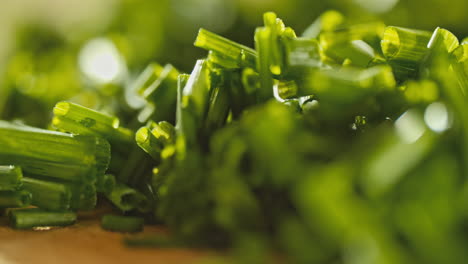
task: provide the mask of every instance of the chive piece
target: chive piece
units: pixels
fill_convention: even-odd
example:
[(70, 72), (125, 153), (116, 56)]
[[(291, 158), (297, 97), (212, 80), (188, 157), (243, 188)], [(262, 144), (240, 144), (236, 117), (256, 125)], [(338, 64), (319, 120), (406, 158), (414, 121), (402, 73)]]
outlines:
[(88, 184), (84, 183), (80, 184), (66, 183), (62, 183), (67, 186), (71, 193), (71, 201), (70, 208), (74, 210), (91, 210), (95, 208), (97, 203), (97, 193), (96, 188), (94, 184)]
[(26, 209), (22, 209), (16, 210), (11, 211), (9, 218), (10, 224), (13, 228), (20, 229), (30, 229), (40, 227), (49, 227), (66, 226), (71, 225), (75, 223), (77, 217), (75, 213), (71, 212), (54, 212), (46, 211), (35, 208), (30, 208)]
[(352, 102), (364, 95), (369, 94), (375, 94), (379, 92), (394, 89), (396, 85), (392, 71), (390, 67), (382, 65), (362, 70), (349, 68), (342, 69), (338, 71), (333, 69), (327, 70), (317, 70), (311, 71), (307, 78), (300, 84), (298, 84), (298, 92), (297, 96), (302, 96), (315, 94), (323, 100), (334, 102)]
[(197, 47), (216, 52), (236, 62), (239, 67), (254, 67), (257, 55), (255, 50), (222, 37), (203, 28), (199, 30), (198, 35), (194, 44)]
[(202, 120), (207, 108), (209, 92), (211, 88), (210, 81), (210, 72), (206, 60), (198, 60), (183, 90), (182, 107), (189, 109), (197, 118), (200, 123)]
[(428, 51), (427, 46), (432, 34), (430, 32), (404, 28), (390, 26), (385, 28), (384, 36), (381, 42), (381, 47), (384, 55), (392, 67), (397, 78), (403, 80), (415, 76), (419, 71), (419, 67), (425, 56)]
[(109, 194), (106, 194), (106, 196), (116, 207), (123, 211), (129, 211), (134, 209), (138, 207), (139, 203), (141, 202), (142, 194), (135, 190), (136, 189), (131, 188), (126, 185), (119, 183), (113, 189)]
[(343, 44), (355, 40), (363, 40), (375, 38), (382, 38), (385, 30), (385, 24), (378, 22), (374, 22), (372, 23), (364, 24), (360, 24), (334, 30), (329, 32), (325, 32), (320, 35), (319, 41), (322, 48), (327, 49), (337, 45)]
[(230, 73), (221, 70), (218, 82), (215, 84), (211, 91), (211, 94), (208, 109), (205, 120), (205, 131), (209, 134), (215, 130), (221, 127), (225, 124), (230, 109), (229, 104), (229, 91), (224, 79), (221, 76), (227, 77)]
[(136, 138), (135, 138), (138, 145), (155, 160), (159, 162), (160, 158), (161, 151), (163, 147), (162, 143), (156, 138), (150, 130), (150, 129), (146, 127), (142, 127), (137, 131), (136, 136)]
[(282, 35), (285, 29), (285, 26), (282, 20), (278, 18), (276, 14), (272, 12), (266, 12), (263, 17), (264, 19), (264, 23), (265, 27), (270, 29), (269, 41), (269, 46), (270, 54), (268, 55), (269, 63), (269, 69), (273, 75), (280, 75), (283, 70), (283, 51), (280, 47), (279, 37)]
[(97, 134), (112, 134), (114, 129), (119, 128), (119, 119), (102, 113), (89, 108), (84, 107), (80, 105), (69, 102), (60, 102), (55, 105), (53, 112), (56, 117), (65, 118), (80, 124), (85, 127), (91, 130), (96, 131)]
[(31, 204), (31, 200), (32, 198), (31, 193), (25, 190), (21, 190), (17, 191), (0, 191), (0, 208), (16, 208), (29, 206)]
[(452, 66), (454, 70), (456, 73), (458, 81), (463, 90), (466, 95), (468, 91), (468, 44), (463, 44), (458, 47), (452, 52)]
[(154, 109), (151, 113), (151, 119), (159, 121), (162, 120), (168, 120), (173, 121), (175, 117), (174, 112), (176, 103), (177, 91), (177, 80), (179, 73), (177, 69), (170, 64), (166, 64), (164, 68), (157, 79), (145, 90), (142, 95), (145, 99), (153, 105)]
[(270, 39), (272, 33), (270, 28), (263, 27), (263, 28), (256, 28), (254, 39), (255, 39), (255, 47), (258, 53), (257, 62), (257, 68), (259, 73), (260, 79), (260, 89), (258, 93), (258, 100), (261, 102), (265, 101), (273, 97), (273, 78), (272, 74), (270, 70), (270, 61), (269, 57), (272, 52), (271, 49)]
[(282, 100), (291, 98), (296, 97), (296, 96), (298, 93), (298, 87), (295, 81), (280, 81), (275, 87), (275, 91), (276, 93), (280, 99), (280, 101)]
[(114, 175), (110, 174), (106, 174), (102, 177), (99, 177), (96, 184), (96, 188), (98, 192), (101, 192), (106, 194), (110, 193), (115, 186), (116, 184), (116, 179)]
[(320, 49), (318, 41), (314, 39), (298, 38), (283, 38), (282, 41), (285, 48), (286, 65), (290, 67), (295, 66), (302, 66), (317, 67), (321, 65), (320, 56)]
[(325, 32), (334, 30), (339, 27), (343, 26), (345, 21), (345, 17), (339, 12), (334, 10), (328, 10), (322, 14), (303, 32), (302, 37), (307, 38), (317, 38), (321, 32)]
[(236, 69), (241, 68), (237, 61), (233, 60), (229, 57), (214, 51), (209, 51), (209, 53), (207, 59), (209, 63), (225, 68), (230, 69)]
[(66, 185), (59, 183), (52, 182), (25, 177), (23, 179), (23, 186), (25, 190), (29, 191), (32, 195), (32, 205), (34, 205), (44, 209), (56, 211), (66, 210), (70, 209), (71, 203), (72, 194), (70, 189)]
[(124, 232), (139, 232), (143, 230), (144, 220), (143, 218), (137, 217), (126, 216), (108, 215), (104, 215), (101, 220), (101, 225), (103, 229), (111, 231)]
[(16, 166), (10, 166), (0, 166), (0, 191), (11, 190), (15, 190), (19, 188), (22, 184), (21, 180), (23, 176), (21, 168)]
[(134, 91), (137, 91), (138, 94), (143, 95), (144, 91), (148, 89), (150, 85), (154, 83), (158, 78), (163, 70), (162, 66), (156, 63), (150, 63), (144, 70), (137, 78), (133, 83)]
[(94, 182), (98, 174), (103, 173), (107, 169), (110, 159), (110, 147), (107, 141), (98, 137), (90, 136), (76, 136), (68, 134), (23, 126), (14, 125), (7, 122), (0, 121), (0, 159), (3, 162), (20, 166), (25, 173), (49, 177), (77, 182), (81, 181)]

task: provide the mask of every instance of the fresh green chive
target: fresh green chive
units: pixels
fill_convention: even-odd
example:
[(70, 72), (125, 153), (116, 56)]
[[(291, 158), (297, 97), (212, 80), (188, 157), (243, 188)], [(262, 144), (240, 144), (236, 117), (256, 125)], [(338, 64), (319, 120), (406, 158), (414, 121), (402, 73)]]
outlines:
[(83, 181), (94, 182), (98, 174), (103, 173), (107, 168), (110, 158), (110, 147), (107, 141), (98, 137), (90, 136), (75, 136), (68, 134), (16, 125), (0, 121), (0, 160), (6, 163), (18, 165), (27, 173), (71, 181)]
[(116, 179), (114, 175), (110, 174), (106, 174), (102, 177), (99, 177), (97, 181), (96, 186), (97, 191), (106, 194), (110, 193), (115, 186), (116, 184)]
[(15, 190), (19, 188), (22, 184), (22, 180), (21, 182), (23, 176), (22, 171), (20, 167), (16, 166), (8, 165), (10, 166), (0, 166), (0, 191), (11, 190)]
[(381, 42), (381, 47), (384, 55), (393, 69), (398, 79), (404, 79), (415, 76), (419, 71), (420, 65), (428, 51), (427, 46), (432, 34), (430, 32), (404, 28), (390, 26), (385, 29), (384, 36)]
[(144, 219), (139, 217), (124, 216), (110, 215), (104, 215), (101, 220), (101, 225), (103, 229), (111, 231), (124, 232), (138, 232), (143, 231)]
[(29, 229), (43, 227), (49, 227), (66, 226), (71, 225), (75, 223), (77, 217), (75, 213), (71, 212), (54, 212), (46, 211), (34, 208), (24, 209), (15, 210), (11, 211), (9, 218), (12, 227), (18, 229)]
[(17, 208), (29, 206), (31, 203), (32, 196), (31, 193), (25, 190), (18, 190), (16, 191), (0, 191), (0, 208)]
[(137, 131), (136, 136), (136, 141), (138, 145), (139, 146), (154, 159), (158, 162), (160, 160), (160, 156), (163, 146), (160, 140), (154, 136), (150, 129), (147, 127), (142, 127)]
[(32, 195), (32, 204), (41, 208), (54, 211), (68, 210), (71, 206), (72, 193), (70, 189), (64, 184), (48, 181), (24, 177), (23, 180), (23, 186), (25, 190), (29, 191)]
[(156, 63), (150, 63), (138, 77), (133, 84), (134, 89), (138, 94), (143, 95), (144, 91), (146, 91), (158, 78), (162, 72), (164, 68), (160, 65)]
[(123, 211), (129, 211), (137, 208), (142, 202), (142, 194), (137, 191), (136, 190), (125, 185), (120, 183), (118, 183), (110, 193), (106, 194), (106, 197), (118, 208)]
[(200, 29), (194, 45), (201, 48), (219, 53), (226, 57), (227, 57), (236, 62), (239, 66), (244, 67), (254, 67), (257, 54), (256, 54), (255, 50), (222, 37), (205, 29)]

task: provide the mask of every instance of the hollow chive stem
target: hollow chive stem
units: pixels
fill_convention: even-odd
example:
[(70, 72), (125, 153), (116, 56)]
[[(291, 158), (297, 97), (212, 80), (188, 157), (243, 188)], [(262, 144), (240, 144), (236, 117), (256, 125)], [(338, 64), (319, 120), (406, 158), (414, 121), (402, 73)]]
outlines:
[(22, 184), (21, 180), (23, 176), (21, 168), (17, 166), (13, 166), (9, 165), (10, 166), (0, 166), (0, 191), (11, 190), (15, 190), (19, 188)]
[(236, 62), (239, 67), (254, 67), (256, 59), (257, 54), (254, 50), (248, 47), (237, 43), (220, 36), (207, 30), (202, 28), (199, 32), (194, 44), (197, 47), (216, 52), (225, 56)]
[(257, 62), (257, 69), (259, 73), (260, 79), (260, 89), (258, 92), (258, 100), (261, 102), (265, 101), (273, 97), (273, 76), (270, 70), (270, 61), (269, 57), (272, 51), (272, 48), (270, 43), (271, 33), (272, 35), (271, 29), (266, 27), (257, 28), (254, 38), (255, 40), (255, 47), (258, 53)]
[(229, 57), (217, 52), (213, 51), (209, 51), (207, 59), (208, 62), (212, 64), (217, 65), (224, 68), (231, 69), (236, 69), (241, 68), (241, 67), (238, 62)]
[(32, 197), (31, 193), (25, 190), (18, 190), (16, 191), (0, 191), (0, 208), (16, 208), (30, 206)]
[(385, 30), (381, 45), (382, 51), (387, 60), (394, 70), (394, 71), (398, 79), (405, 79), (409, 77), (413, 77), (419, 70), (420, 65), (428, 51), (427, 45), (431, 37), (431, 33), (426, 31), (417, 30), (391, 26), (387, 26)]
[(34, 208), (30, 208), (26, 209), (22, 209), (16, 210), (11, 211), (9, 216), (10, 224), (13, 228), (20, 229), (30, 229), (40, 227), (49, 227), (66, 226), (74, 224), (76, 221), (77, 215), (73, 212), (55, 212), (45, 211), (40, 209)]
[(152, 84), (158, 79), (160, 75), (163, 70), (162, 66), (156, 63), (150, 63), (137, 78), (134, 82), (132, 86), (134, 91), (137, 91), (138, 94), (142, 95), (144, 92)]
[(42, 180), (25, 177), (23, 179), (23, 188), (28, 191), (32, 194), (32, 204), (43, 209), (51, 210), (56, 211), (66, 210), (70, 209), (71, 205), (72, 193), (69, 187), (64, 184), (58, 183)]
[(66, 118), (73, 121), (78, 123), (86, 127), (104, 134), (108, 133), (114, 129), (119, 127), (119, 119), (115, 117), (108, 115), (102, 113), (94, 110), (74, 103), (68, 102), (58, 102), (55, 106), (53, 111), (54, 115), (59, 117)]
[(98, 178), (96, 185), (96, 188), (98, 192), (101, 192), (106, 194), (110, 193), (115, 186), (116, 184), (116, 179), (114, 175), (110, 174), (106, 174), (102, 177)]
[(143, 230), (144, 223), (144, 219), (139, 217), (124, 216), (110, 215), (104, 215), (101, 220), (101, 225), (103, 229), (111, 231), (124, 232), (139, 232)]
[(16, 125), (6, 122), (0, 121), (0, 160), (4, 163), (21, 166), (22, 170), (26, 173), (71, 181), (83, 181), (94, 182), (98, 174), (103, 173), (107, 169), (110, 159), (110, 147), (108, 142), (102, 138), (91, 136), (75, 136), (69, 134)]
[(228, 86), (225, 79), (229, 79), (228, 75), (232, 73), (228, 71), (221, 71), (220, 74), (226, 78), (218, 78), (220, 79), (216, 85), (212, 88), (210, 98), (207, 114), (206, 113), (204, 128), (207, 134), (211, 133), (215, 130), (221, 127), (225, 124), (230, 109), (229, 104), (230, 100)]
[(106, 194), (106, 197), (118, 208), (123, 211), (129, 211), (137, 208), (141, 200), (141, 193), (130, 187), (124, 184), (118, 183), (110, 193)]
[(138, 145), (139, 146), (154, 159), (158, 161), (160, 160), (160, 156), (163, 146), (161, 142), (151, 133), (150, 129), (146, 127), (142, 127), (137, 131), (136, 136), (135, 138)]

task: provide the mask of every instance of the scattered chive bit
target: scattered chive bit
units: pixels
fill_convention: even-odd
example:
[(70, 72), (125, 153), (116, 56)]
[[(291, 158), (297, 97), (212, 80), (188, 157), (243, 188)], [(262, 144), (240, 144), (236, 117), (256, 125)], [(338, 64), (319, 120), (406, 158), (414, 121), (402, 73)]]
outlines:
[(101, 225), (103, 229), (111, 231), (124, 232), (139, 232), (143, 231), (144, 219), (140, 217), (125, 216), (109, 215), (104, 215), (101, 219)]
[[(60, 132), (31, 127), (20, 120), (0, 121), (0, 208), (23, 207), (30, 204), (39, 208), (11, 211), (12, 225), (18, 229), (72, 224), (76, 219), (74, 212), (94, 209), (99, 197), (109, 200), (121, 213), (132, 212), (136, 217), (109, 215), (102, 217), (102, 228), (115, 231), (130, 232), (142, 231), (143, 219), (166, 225), (174, 237), (125, 240), (128, 246), (193, 246), (208, 245), (214, 248), (228, 248), (242, 256), (264, 256), (264, 261), (236, 261), (240, 263), (269, 263), (271, 254), (279, 254), (288, 263), (455, 263), (468, 258), (466, 232), (468, 217), (468, 100), (468, 44), (444, 28), (429, 31), (385, 25), (377, 20), (355, 25), (338, 11), (329, 11), (322, 14), (299, 36), (274, 13), (268, 11), (251, 38), (254, 49), (201, 28), (193, 44), (206, 51), (206, 56), (192, 62), (193, 68), (185, 73), (170, 64), (151, 63), (136, 77), (131, 73), (114, 94), (93, 91), (56, 99), (51, 124), (43, 119), (37, 126), (54, 128)], [(8, 112), (25, 119), (35, 112), (22, 105), (8, 104)], [(16, 89), (9, 101), (15, 102), (26, 91)], [(62, 99), (100, 107), (100, 112)], [(138, 99), (134, 105), (128, 98)]]
[(34, 208), (24, 209), (12, 210), (9, 215), (10, 224), (13, 228), (18, 229), (31, 229), (35, 228), (58, 227), (67, 226), (71, 225), (75, 223), (77, 217), (75, 213), (67, 211), (58, 212), (46, 211), (40, 209)]

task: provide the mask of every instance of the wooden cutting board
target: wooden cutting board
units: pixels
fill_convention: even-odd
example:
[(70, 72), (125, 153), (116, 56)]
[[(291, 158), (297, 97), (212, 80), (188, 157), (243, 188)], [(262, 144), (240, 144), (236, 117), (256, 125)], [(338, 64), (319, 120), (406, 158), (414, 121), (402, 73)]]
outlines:
[[(6, 217), (0, 217), (0, 264), (34, 264), (38, 263), (55, 264), (83, 264), (94, 263), (107, 264), (128, 263), (132, 264), (151, 263), (198, 263), (212, 253), (189, 249), (126, 248), (121, 242), (124, 237), (135, 235), (117, 233), (106, 231), (101, 228), (97, 217), (83, 217), (73, 226), (42, 231), (22, 230), (15, 230), (8, 227)], [(152, 226), (145, 226), (143, 234), (168, 235), (164, 227)]]

